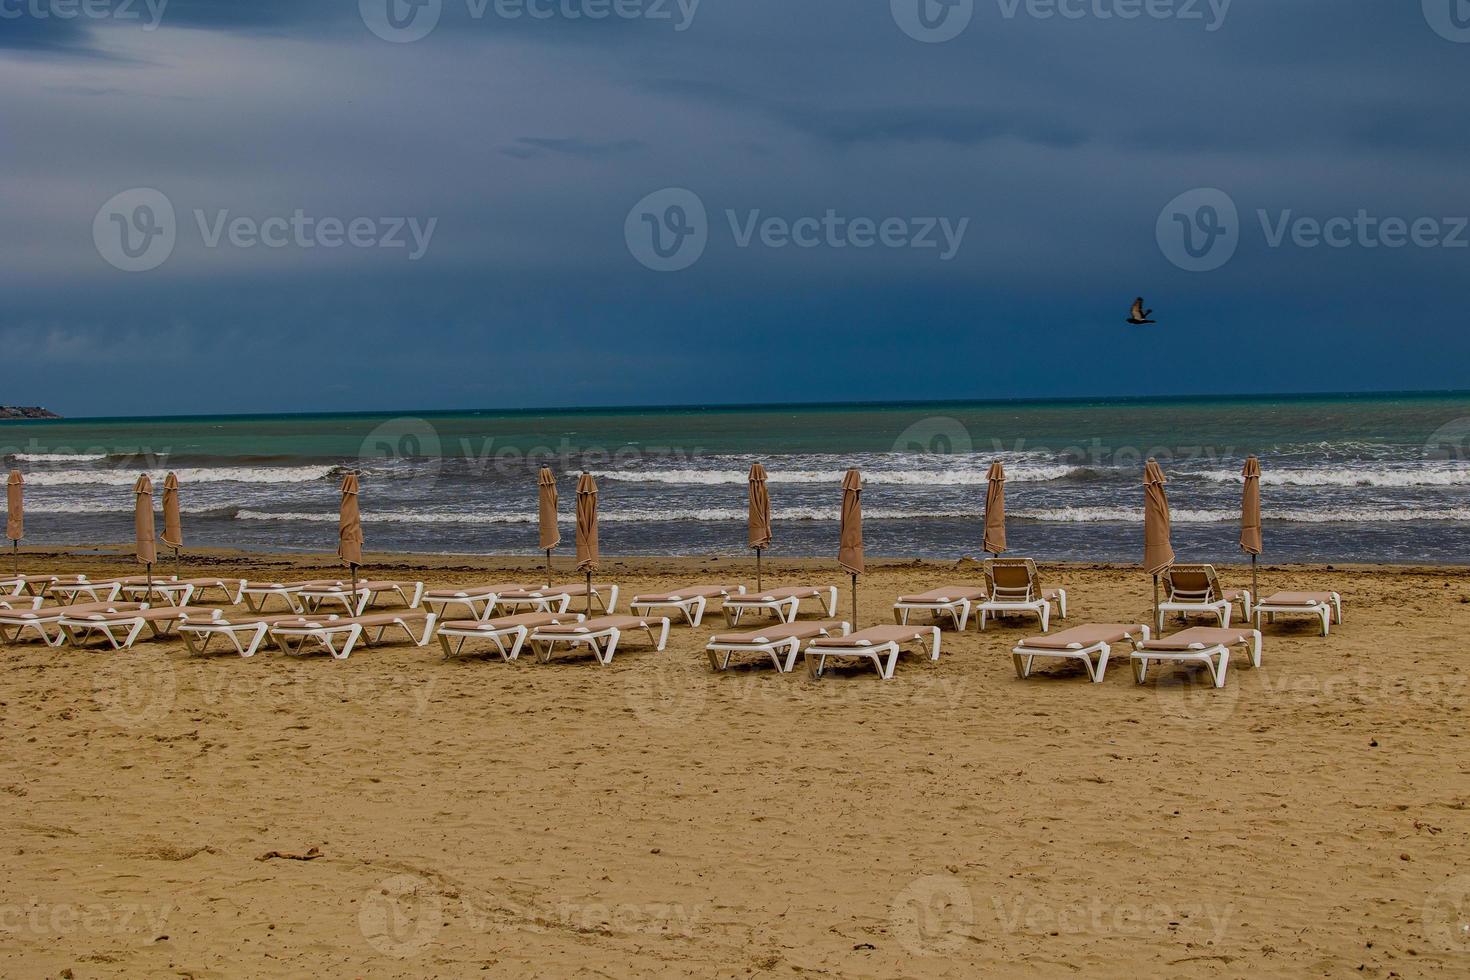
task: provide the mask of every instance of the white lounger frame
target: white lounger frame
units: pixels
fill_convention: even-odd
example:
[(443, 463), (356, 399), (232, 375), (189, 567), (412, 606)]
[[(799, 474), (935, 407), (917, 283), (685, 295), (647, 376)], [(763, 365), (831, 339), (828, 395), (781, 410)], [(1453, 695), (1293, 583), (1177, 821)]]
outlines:
[[(548, 663), (558, 643), (573, 646), (582, 644), (590, 647), (599, 664), (605, 666), (611, 663), (623, 631), (617, 627), (610, 627), (598, 630), (585, 629), (576, 633), (546, 633), (541, 629), (533, 631), (528, 639), (540, 663)], [(640, 617), (648, 620), (649, 625), (644, 627), (657, 652), (662, 652), (666, 646), (672, 621), (667, 617)], [(655, 637), (655, 628), (659, 633)]]
[[(187, 648), (192, 654), (201, 655), (207, 653), (210, 644), (215, 636), (224, 636), (243, 659), (253, 657), (269, 634), (269, 625), (262, 621), (253, 622), (243, 619), (228, 620), (218, 619), (213, 621), (186, 621), (180, 624), (178, 630)], [(241, 635), (248, 635), (248, 643), (241, 643)]]
[(752, 640), (747, 642), (721, 641), (717, 638), (712, 638), (705, 648), (712, 670), (723, 671), (728, 669), (731, 657), (736, 653), (756, 653), (768, 656), (779, 673), (788, 673), (792, 671), (803, 644), (819, 637), (834, 636), (846, 636), (850, 631), (850, 624), (844, 621), (837, 626), (805, 639), (798, 637), (791, 637), (774, 640)]
[[(445, 625), (441, 626), (436, 634), (446, 660), (461, 654), (467, 641), (474, 639), (483, 639), (491, 642), (503, 661), (508, 663), (517, 660), (525, 642), (532, 632), (532, 628), (525, 625), (519, 625), (488, 628), (488, 621), (478, 628), (456, 628)], [(582, 613), (570, 614), (557, 613), (560, 615), (575, 615), (575, 622), (582, 622), (585, 617)], [(458, 638), (459, 642), (451, 647), (450, 638)]]
[(1339, 592), (1330, 592), (1330, 601), (1305, 604), (1277, 604), (1257, 603), (1255, 607), (1255, 626), (1258, 631), (1261, 627), (1263, 614), (1267, 622), (1274, 623), (1276, 615), (1310, 615), (1318, 617), (1321, 627), (1321, 635), (1326, 636), (1330, 633), (1330, 625), (1340, 625), (1342, 621), (1342, 601)]
[(298, 583), (254, 583), (243, 581), (239, 593), (239, 601), (243, 603), (250, 612), (262, 613), (266, 604), (270, 598), (275, 597), (282, 599), (291, 613), (304, 613), (303, 605), (298, 598), (305, 585)]
[(442, 621), (449, 618), (446, 613), (447, 609), (453, 606), (464, 606), (468, 613), (468, 618), (479, 620), (489, 620), (498, 605), (500, 592), (496, 590), (480, 590), (448, 588), (424, 591), (420, 604), (439, 615)]
[[(685, 598), (652, 599), (646, 596), (635, 596), (630, 604), (630, 611), (635, 615), (645, 616), (656, 609), (677, 609), (691, 627), (700, 627), (710, 599), (706, 596), (693, 596)], [(744, 595), (746, 590), (744, 585), (738, 585), (733, 592), (727, 591), (715, 597), (727, 601), (734, 596)], [(678, 593), (667, 593), (673, 595)]]
[(421, 647), (426, 645), (433, 639), (436, 614), (430, 612), (425, 614), (422, 636), (415, 635), (412, 626), (401, 617), (397, 617), (391, 622), (375, 626), (367, 626), (334, 615), (322, 618), (306, 615), (304, 625), (293, 625), (288, 622), (275, 624), (269, 628), (270, 635), (285, 654), (298, 655), (316, 647), (326, 650), (336, 660), (347, 660), (359, 639), (368, 646), (381, 642), (387, 630), (396, 627), (403, 630), (413, 644)]
[(815, 587), (811, 596), (801, 597), (796, 596), (766, 600), (753, 593), (744, 593), (728, 597), (723, 604), (722, 610), (728, 627), (737, 627), (745, 611), (764, 610), (774, 612), (780, 622), (790, 623), (796, 621), (802, 598), (815, 598), (822, 604), (824, 615), (829, 618), (836, 613), (837, 586)]
[(905, 601), (901, 599), (896, 601), (893, 608), (895, 621), (898, 625), (908, 625), (911, 612), (917, 611), (928, 611), (937, 619), (946, 617), (952, 622), (957, 631), (962, 631), (966, 628), (976, 600), (966, 599), (958, 599), (946, 601)]
[[(144, 606), (137, 614), (111, 614), (113, 618), (106, 618), (106, 614), (96, 613), (64, 617), (59, 620), (58, 625), (67, 642), (74, 646), (83, 647), (98, 634), (105, 639), (113, 650), (130, 649), (147, 628), (155, 638), (170, 635), (174, 623), (182, 624), (190, 620), (184, 615), (162, 618), (141, 615), (144, 611), (153, 612), (175, 608), (170, 605)], [(214, 610), (214, 617), (218, 619), (222, 611)]]
[[(1084, 665), (1090, 681), (1095, 684), (1103, 682), (1113, 646), (1106, 642), (1099, 642), (1086, 646), (1079, 643), (1070, 644), (1067, 649), (1052, 649), (1026, 646), (1023, 641), (1013, 648), (1012, 653), (1016, 673), (1020, 679), (1027, 679), (1032, 671), (1035, 657), (1044, 657), (1079, 661)], [(1134, 648), (1138, 642), (1149, 640), (1151, 633), (1148, 626), (1142, 624), (1141, 638), (1124, 637)]]
[[(551, 589), (528, 590), (525, 596), (501, 596), (496, 604), (508, 611), (527, 608), (531, 611), (561, 613), (568, 612), (574, 599), (586, 600), (586, 595), (574, 596), (570, 593)], [(603, 586), (594, 585), (591, 594), (593, 601), (607, 614), (612, 614), (616, 608), (620, 587), (614, 584), (605, 587), (608, 595), (603, 594)]]
[[(1225, 590), (1219, 585), (1217, 573), (1212, 565), (1181, 565), (1174, 568), (1198, 571), (1209, 576), (1211, 587), (1204, 590), (1182, 590), (1173, 587), (1173, 583), (1166, 573), (1166, 580), (1170, 589), (1169, 596), (1159, 604), (1156, 625), (1158, 632), (1162, 634), (1166, 617), (1170, 613), (1178, 613), (1184, 616), (1211, 614), (1217, 619), (1219, 627), (1228, 628), (1232, 618), (1234, 601), (1224, 597)], [(1252, 617), (1252, 596), (1249, 590), (1238, 590), (1244, 618), (1248, 623)], [(1216, 599), (1211, 600), (1210, 595), (1218, 595)]]
[(68, 638), (59, 627), (53, 636), (46, 628), (59, 625), (65, 615), (62, 607), (36, 607), (29, 609), (0, 609), (0, 642), (7, 644), (19, 642), (26, 629), (34, 630), (47, 646), (60, 647)]
[(45, 594), (49, 597), (56, 598), (59, 605), (78, 604), (78, 596), (85, 595), (93, 602), (110, 602), (118, 599), (122, 589), (122, 584), (118, 582), (102, 582), (80, 581), (81, 582), (53, 583), (48, 587)]
[(384, 594), (397, 594), (409, 610), (418, 609), (425, 589), (425, 582), (394, 582), (387, 588), (371, 589), (368, 580), (359, 580), (355, 594), (351, 582), (330, 586), (304, 586), (298, 594), (299, 600), (308, 613), (316, 613), (325, 603), (341, 603), (345, 611), (352, 616), (363, 616)]
[[(1150, 650), (1145, 647), (1135, 649), (1131, 655), (1136, 683), (1144, 684), (1150, 660), (1184, 664), (1196, 663), (1204, 665), (1209, 671), (1215, 687), (1220, 688), (1225, 686), (1230, 658), (1230, 645), (1218, 644), (1195, 643), (1187, 651), (1167, 650)], [(1252, 637), (1248, 658), (1256, 669), (1261, 666), (1262, 635), (1259, 630), (1249, 630)]]
[(813, 642), (808, 644), (803, 651), (809, 676), (813, 679), (819, 679), (825, 670), (827, 657), (852, 657), (866, 659), (873, 664), (881, 679), (889, 680), (893, 678), (898, 658), (904, 646), (911, 642), (924, 646), (931, 662), (940, 658), (942, 631), (937, 625), (919, 629), (928, 631), (928, 636), (919, 635), (907, 642), (893, 641), (875, 644), (862, 641), (850, 646), (830, 646)]
[[(983, 632), (986, 628), (988, 617), (1015, 614), (1033, 614), (1039, 618), (1042, 632), (1049, 632), (1052, 604), (1045, 596), (1046, 589), (1032, 586), (1040, 582), (1032, 559), (1017, 560), (993, 559), (986, 562), (987, 574), (987, 588), (990, 598), (978, 604), (978, 629)], [(991, 570), (995, 564), (1024, 562), (1030, 573), (1028, 585), (1024, 588), (1004, 587), (996, 583)], [(1067, 595), (1065, 589), (1056, 589), (1059, 618), (1067, 618)]]
[(146, 583), (129, 583), (120, 585), (120, 595), (132, 601), (150, 602), (155, 595), (167, 605), (182, 606), (188, 605), (196, 590), (195, 586), (168, 579), (158, 579), (153, 582), (151, 587)]

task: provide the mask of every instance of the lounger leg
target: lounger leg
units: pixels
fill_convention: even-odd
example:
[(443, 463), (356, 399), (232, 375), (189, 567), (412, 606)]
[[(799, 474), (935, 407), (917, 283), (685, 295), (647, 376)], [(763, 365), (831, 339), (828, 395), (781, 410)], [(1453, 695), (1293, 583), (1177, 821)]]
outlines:
[(347, 633), (347, 639), (339, 655), (334, 649), (333, 656), (338, 659), (345, 660), (349, 658), (354, 646), (363, 634), (362, 627), (355, 624)]
[(801, 640), (793, 638), (784, 642), (787, 650), (784, 667), (774, 649), (772, 654), (779, 672), (789, 673), (793, 671), (796, 659), (800, 652)]
[(1025, 679), (1028, 677), (1032, 667), (1034, 656), (1019, 654), (1013, 651), (1013, 661), (1017, 674), (1020, 679)]
[(1253, 633), (1251, 648), (1251, 660), (1254, 668), (1260, 668), (1261, 664), (1262, 648), (1262, 637), (1259, 631)]
[(1212, 666), (1212, 672), (1216, 688), (1223, 688), (1225, 684), (1230, 656), (1229, 649), (1225, 647), (1220, 654), (1217, 666)]
[(940, 657), (940, 653), (942, 638), (942, 632), (940, 628), (934, 627), (932, 635), (932, 641), (929, 652), (931, 661), (938, 661)]
[(1326, 606), (1321, 606), (1319, 609), (1321, 625), (1321, 635), (1325, 637), (1329, 634), (1330, 628), (1329, 624), (1331, 616), (1330, 609)]
[(1049, 632), (1049, 627), (1051, 607), (1050, 601), (1042, 600), (1040, 607), (1040, 616), (1042, 629), (1043, 633)]
[(1102, 683), (1104, 679), (1111, 652), (1110, 644), (1105, 643), (1100, 644), (1099, 658), (1094, 669), (1090, 656), (1088, 660), (1089, 672), (1093, 683)]
[[(826, 614), (829, 617), (835, 614), (837, 602), (837, 587), (829, 587), (827, 598), (825, 602)], [(790, 621), (794, 621), (795, 617), (794, 610)]]
[(961, 603), (957, 619), (956, 628), (958, 632), (963, 632), (967, 625), (968, 620), (972, 610), (972, 603), (966, 600)]
[[(610, 635), (602, 653), (599, 657), (600, 663), (605, 666), (611, 664), (620, 636), (620, 631), (616, 629), (610, 630)], [(597, 647), (595, 641), (593, 641), (593, 647), (594, 653), (597, 653)]]
[[(267, 634), (269, 628), (264, 624), (260, 624), (253, 631), (250, 642), (246, 648), (239, 651), (242, 658), (249, 658), (254, 656)], [(238, 639), (232, 630), (229, 634), (238, 649), (240, 645)]]
[(511, 649), (506, 657), (507, 662), (515, 661), (519, 656), (522, 647), (530, 631), (527, 627), (521, 626), (515, 631), (514, 638)]
[(878, 667), (880, 678), (887, 680), (893, 678), (895, 673), (897, 660), (900, 654), (900, 650), (897, 644), (892, 644), (888, 657), (886, 668), (882, 665), (881, 654), (875, 662)]
[(695, 602), (691, 626), (696, 627), (700, 626), (707, 608), (708, 599), (704, 597), (698, 597)]
[(671, 626), (671, 622), (666, 616), (662, 624), (656, 647), (657, 652), (662, 652), (665, 650)]
[(1135, 680), (1137, 684), (1144, 684), (1148, 665), (1148, 657), (1135, 657), (1133, 661)]

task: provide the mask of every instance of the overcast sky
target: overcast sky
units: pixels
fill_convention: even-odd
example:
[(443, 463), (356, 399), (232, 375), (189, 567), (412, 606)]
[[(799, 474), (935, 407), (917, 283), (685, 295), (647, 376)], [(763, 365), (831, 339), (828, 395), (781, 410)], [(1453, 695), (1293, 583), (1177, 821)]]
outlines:
[[(1470, 2), (1454, 0), (946, 0), (402, 0), (168, 0), (0, 0), (0, 162), (2, 403), (42, 404), (68, 415), (1466, 388), (1470, 341), (1466, 312), (1470, 200)], [(1160, 323), (1138, 328), (1122, 322), (1141, 293)]]

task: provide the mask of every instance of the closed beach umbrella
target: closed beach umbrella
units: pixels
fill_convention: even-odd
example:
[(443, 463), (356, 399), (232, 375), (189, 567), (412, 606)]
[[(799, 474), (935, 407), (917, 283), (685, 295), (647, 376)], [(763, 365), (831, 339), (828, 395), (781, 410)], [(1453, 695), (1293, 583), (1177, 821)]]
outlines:
[(151, 597), (151, 566), (156, 560), (155, 523), (153, 504), (153, 486), (150, 478), (146, 473), (139, 477), (134, 486), (135, 500), (135, 551), (137, 563), (145, 564), (149, 593)]
[(1005, 513), (1005, 474), (1002, 464), (998, 461), (993, 463), (989, 469), (984, 519), (984, 531), (983, 550), (993, 555), (998, 555), (1007, 551)]
[(593, 572), (598, 568), (599, 554), (597, 514), (597, 486), (591, 474), (584, 472), (579, 479), (576, 491), (576, 547), (577, 569), (585, 573), (587, 584), (587, 614), (591, 614), (591, 590)]
[(181, 527), (178, 478), (170, 471), (165, 478), (162, 504), (164, 517), (164, 530), (162, 538), (163, 542), (174, 550), (175, 560), (175, 571), (178, 572), (178, 555), (183, 543)]
[(14, 571), (18, 577), (18, 543), (24, 536), (23, 507), (23, 492), (24, 480), (20, 471), (14, 469), (10, 471), (7, 483), (7, 537), (12, 541), (14, 561)]
[(1153, 577), (1154, 589), (1154, 614), (1156, 620), (1158, 613), (1158, 576), (1173, 564), (1175, 556), (1170, 541), (1170, 516), (1163, 472), (1154, 459), (1149, 459), (1145, 467), (1144, 480), (1145, 502), (1145, 535), (1144, 568)]
[(1252, 568), (1252, 602), (1259, 598), (1257, 579), (1257, 558), (1263, 551), (1260, 503), (1260, 465), (1257, 457), (1253, 455), (1246, 460), (1242, 474), (1244, 479), (1242, 499), (1242, 512), (1240, 546), (1243, 551), (1251, 556)]
[(339, 541), (338, 554), (342, 562), (349, 565), (352, 583), (352, 602), (357, 602), (356, 583), (357, 568), (362, 564), (362, 547), (364, 539), (361, 523), (359, 501), (359, 480), (356, 472), (350, 472), (345, 475), (340, 489), (341, 495), (339, 510)]
[(840, 519), (839, 565), (852, 576), (852, 628), (857, 629), (857, 576), (865, 572), (861, 503), (862, 480), (858, 469), (850, 469), (843, 479), (843, 494)]
[(762, 590), (761, 559), (762, 551), (770, 546), (772, 538), (770, 504), (767, 488), (767, 472), (759, 462), (751, 466), (749, 473), (748, 547), (756, 550), (757, 560), (757, 590)]
[(550, 585), (551, 567), (551, 551), (559, 545), (561, 539), (558, 521), (558, 507), (559, 501), (555, 477), (549, 468), (543, 467), (540, 471), (538, 479), (538, 499), (540, 546), (546, 553), (548, 585)]

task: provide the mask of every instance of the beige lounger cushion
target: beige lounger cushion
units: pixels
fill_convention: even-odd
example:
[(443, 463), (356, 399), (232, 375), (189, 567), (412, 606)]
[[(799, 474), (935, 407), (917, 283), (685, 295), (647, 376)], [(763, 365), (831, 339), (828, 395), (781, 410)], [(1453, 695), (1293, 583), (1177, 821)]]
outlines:
[(1241, 644), (1251, 644), (1255, 642), (1255, 633), (1251, 630), (1226, 629), (1210, 627), (1193, 627), (1168, 636), (1142, 642), (1138, 645), (1145, 650), (1186, 652), (1192, 649), (1220, 645), (1231, 646)]
[(611, 615), (591, 618), (580, 623), (570, 622), (541, 628), (538, 632), (543, 634), (570, 635), (614, 629), (621, 630), (662, 626), (666, 620), (662, 617), (642, 617), (627, 615)]
[(729, 601), (760, 602), (765, 602), (796, 598), (800, 599), (817, 597), (827, 595), (830, 590), (826, 587), (785, 587), (760, 593), (747, 593), (743, 595), (731, 596)]
[(473, 630), (489, 633), (511, 630), (520, 627), (535, 629), (542, 627), (576, 622), (578, 614), (572, 613), (559, 614), (553, 613), (525, 613), (486, 621), (474, 620), (453, 620), (441, 624), (443, 629), (468, 631)]
[(495, 584), (460, 586), (429, 590), (424, 593), (425, 598), (460, 598), (490, 594), (499, 595), (512, 592), (521, 592), (526, 590), (526, 586), (522, 583), (503, 583)]
[(898, 597), (897, 603), (951, 603), (963, 600), (976, 601), (982, 601), (987, 598), (988, 592), (982, 587), (960, 586), (939, 587), (921, 594)]
[(793, 639), (806, 639), (819, 636), (827, 632), (839, 629), (844, 625), (841, 621), (807, 621), (794, 623), (773, 625), (765, 628), (742, 632), (718, 634), (711, 638), (710, 643), (719, 644), (762, 644)]
[(1260, 605), (1292, 606), (1309, 607), (1332, 603), (1333, 599), (1332, 593), (1322, 592), (1278, 592), (1263, 601)]
[(716, 585), (694, 585), (667, 593), (638, 595), (633, 601), (640, 603), (676, 602), (696, 598), (711, 598), (738, 593), (738, 586)]
[(813, 640), (812, 647), (830, 648), (839, 647), (865, 647), (893, 643), (904, 643), (922, 639), (932, 639), (934, 627), (930, 626), (917, 627), (913, 626), (884, 626), (880, 625), (863, 629), (842, 637), (827, 637)]
[(92, 602), (34, 609), (22, 609), (0, 610), (0, 619), (31, 619), (79, 616), (111, 611), (124, 612), (135, 612), (143, 607), (139, 602)]
[(117, 610), (105, 609), (83, 614), (72, 614), (67, 618), (85, 619), (98, 622), (108, 622), (127, 621), (141, 618), (146, 621), (162, 621), (185, 618), (200, 620), (209, 620), (219, 615), (220, 610), (214, 607), (174, 606), (163, 605), (139, 610)]
[(1069, 628), (1061, 632), (1024, 638), (1018, 646), (1042, 650), (1062, 650), (1087, 648), (1100, 643), (1112, 644), (1134, 637), (1141, 638), (1146, 628), (1141, 624), (1091, 624)]

